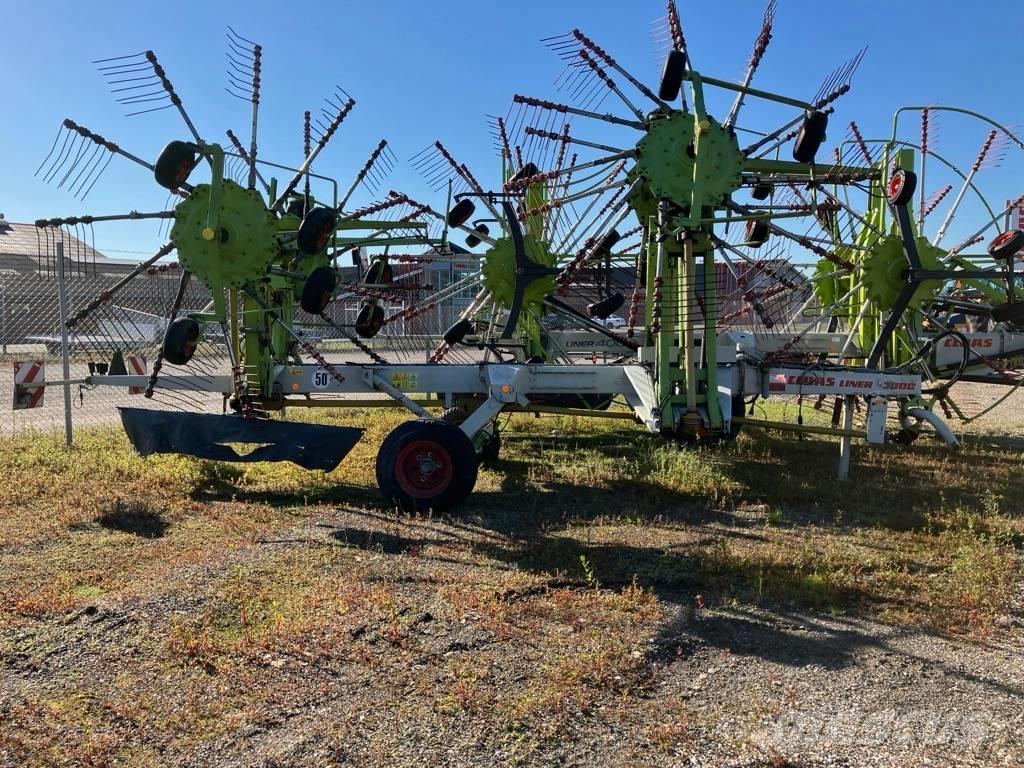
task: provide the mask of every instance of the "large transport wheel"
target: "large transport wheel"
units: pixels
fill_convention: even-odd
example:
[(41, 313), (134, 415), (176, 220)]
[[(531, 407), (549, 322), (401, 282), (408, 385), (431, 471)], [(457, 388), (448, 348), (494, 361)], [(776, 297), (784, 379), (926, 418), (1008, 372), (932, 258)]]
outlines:
[(411, 420), (400, 425), (385, 438), (377, 455), (376, 474), (378, 485), (385, 496), (405, 511), (447, 511), (459, 505), (472, 491), (478, 475), (478, 459), (472, 442), (459, 428), (440, 419)]

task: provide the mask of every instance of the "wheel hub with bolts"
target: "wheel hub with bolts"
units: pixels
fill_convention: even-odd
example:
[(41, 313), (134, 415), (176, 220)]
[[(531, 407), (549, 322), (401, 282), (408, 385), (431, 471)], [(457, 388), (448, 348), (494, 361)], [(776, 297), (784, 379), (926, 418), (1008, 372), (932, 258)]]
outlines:
[(209, 185), (197, 185), (192, 195), (177, 206), (170, 239), (174, 243), (183, 266), (206, 284), (232, 288), (239, 288), (264, 276), (276, 252), (276, 227), (274, 218), (259, 193), (225, 179), (221, 182), (219, 209), (217, 213), (219, 234), (209, 226), (211, 213)]
[(472, 441), (459, 428), (442, 420), (425, 418), (399, 424), (383, 441), (376, 462), (376, 477), (381, 490), (401, 508), (410, 511), (433, 509), (439, 511), (447, 510), (461, 502), (471, 491), (476, 481), (479, 462)]
[(404, 447), (398, 456), (396, 478), (402, 490), (411, 495), (421, 497), (442, 491), (450, 483), (453, 472), (450, 457), (445, 449), (438, 444), (427, 440), (418, 440)]

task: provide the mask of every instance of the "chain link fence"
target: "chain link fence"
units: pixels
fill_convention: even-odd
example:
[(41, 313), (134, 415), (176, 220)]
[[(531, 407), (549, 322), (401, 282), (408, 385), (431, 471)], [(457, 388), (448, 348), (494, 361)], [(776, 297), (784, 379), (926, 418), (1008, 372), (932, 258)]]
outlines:
[[(180, 390), (160, 386), (161, 382), (196, 382), (232, 372), (222, 329), (206, 324), (201, 345), (187, 366), (174, 366), (164, 361), (152, 397), (120, 387), (88, 385), (85, 380), (90, 373), (151, 373), (183, 279), (177, 263), (157, 263), (124, 282), (139, 266), (121, 262), (98, 263), (83, 270), (75, 260), (65, 258), (63, 274), (50, 263), (45, 269), (0, 255), (0, 437), (26, 431), (64, 428), (66, 397), (74, 427), (118, 424), (118, 407), (127, 406), (218, 412), (224, 409), (224, 398), (192, 384)], [(425, 362), (446, 328), (453, 324), (472, 300), (475, 289), (467, 288), (436, 302), (422, 299), (422, 291), (379, 300), (389, 321), (376, 338), (361, 343), (389, 362)], [(338, 330), (353, 327), (364, 297), (349, 295), (330, 304), (321, 319), (297, 311), (296, 324), (304, 338), (332, 362), (368, 362), (370, 358)], [(212, 301), (209, 291), (196, 279), (184, 285), (178, 316), (207, 309)], [(40, 401), (16, 410), (16, 367), (20, 368), (23, 386), (45, 378), (47, 385)], [(430, 293), (458, 280), (458, 275), (427, 275)], [(64, 339), (61, 332), (60, 297), (62, 282), (69, 330)], [(22, 405), (29, 404), (33, 392), (22, 387)], [(67, 347), (68, 377), (63, 376), (65, 343)], [(409, 278), (424, 283), (424, 275)]]

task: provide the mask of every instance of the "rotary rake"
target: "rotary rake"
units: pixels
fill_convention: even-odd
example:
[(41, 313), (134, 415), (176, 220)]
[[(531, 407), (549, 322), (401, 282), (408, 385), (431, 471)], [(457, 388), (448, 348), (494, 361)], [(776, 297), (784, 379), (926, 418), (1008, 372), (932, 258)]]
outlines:
[[(817, 94), (807, 100), (771, 93), (752, 86), (773, 35), (775, 4), (770, 3), (740, 83), (704, 75), (693, 67), (675, 4), (670, 1), (663, 29), (668, 46), (659, 82), (649, 87), (579, 29), (545, 42), (565, 61), (561, 102), (516, 94), (508, 114), (492, 120), (503, 184), (490, 191), (439, 142), (413, 158), (413, 164), (449, 201), (444, 213), (397, 192), (353, 212), (348, 200), (384, 155), (380, 146), (345, 193), (310, 166), (354, 104), (341, 90), (329, 107), (316, 142), (306, 117), (305, 158), (281, 187), (259, 169), (281, 167), (256, 157), (260, 47), (231, 33), (232, 92), (253, 104), (249, 149), (231, 133), (232, 152), (202, 141), (152, 54), (102, 65), (155, 78), (157, 108), (178, 108), (193, 138), (170, 143), (153, 166), (78, 126), (68, 131), (145, 166), (177, 198), (173, 210), (122, 216), (172, 220), (171, 240), (141, 271), (176, 249), (182, 269), (154, 370), (145, 378), (108, 371), (89, 382), (171, 391), (221, 393), (234, 413), (222, 416), (125, 411), (125, 424), (141, 452), (174, 451), (225, 459), (290, 459), (306, 466), (333, 468), (358, 436), (358, 429), (331, 434), (267, 418), (290, 407), (398, 405), (418, 416), (388, 434), (377, 455), (377, 480), (385, 495), (407, 509), (451, 509), (472, 491), (480, 463), (498, 457), (497, 417), (503, 412), (525, 411), (636, 419), (650, 431), (686, 444), (733, 438), (742, 424), (776, 425), (744, 416), (748, 400), (778, 394), (869, 399), (865, 428), (784, 425), (842, 437), (841, 475), (854, 437), (883, 441), (889, 402), (899, 401), (904, 418), (928, 420), (949, 443), (956, 439), (923, 399), (920, 369), (868, 357), (871, 366), (844, 350), (839, 320), (828, 314), (855, 293), (844, 280), (863, 272), (854, 256), (869, 248), (843, 217), (872, 222), (848, 201), (861, 190), (899, 225), (899, 242), (907, 247), (907, 201), (890, 188), (906, 160), (892, 143), (880, 162), (854, 156), (845, 144), (835, 157), (819, 158), (831, 114), (851, 83), (863, 51), (828, 76)], [(314, 327), (327, 328), (353, 344), (365, 360), (329, 360), (306, 335)], [(229, 373), (194, 371), (203, 341), (227, 347)], [(599, 338), (613, 358), (583, 362), (567, 346), (577, 333)], [(209, 293), (202, 308), (185, 310), (185, 294), (196, 281)], [(768, 131), (747, 128), (747, 114), (775, 115)], [(241, 458), (225, 444), (240, 441), (268, 444)], [(352, 324), (328, 314), (344, 302), (356, 302)], [(465, 301), (442, 325), (438, 306), (451, 297)], [(43, 229), (85, 223), (81, 217), (40, 222)], [(935, 278), (913, 269), (896, 277), (908, 283)], [(437, 263), (449, 267), (447, 286), (434, 286)], [(888, 346), (892, 322), (882, 320), (875, 335)], [(358, 266), (343, 268), (337, 259), (358, 249)], [(197, 183), (193, 171), (206, 160), (211, 180)], [(822, 264), (802, 267), (794, 253), (816, 256)], [(989, 282), (995, 272), (954, 277)], [(453, 232), (465, 235), (465, 248), (448, 242)], [(797, 328), (815, 310), (817, 326)], [(608, 98), (619, 105), (618, 114), (603, 107)], [(1012, 274), (1005, 303), (1014, 303)], [(628, 409), (607, 408), (618, 397)], [(828, 299), (825, 285), (843, 293)]]
[[(289, 459), (308, 467), (332, 469), (357, 440), (361, 430), (270, 421), (269, 414), (293, 404), (275, 373), (282, 366), (300, 366), (304, 358), (313, 360), (311, 380), (317, 389), (346, 379), (314, 344), (326, 334), (338, 337), (372, 360), (384, 360), (362, 340), (375, 334), (384, 320), (384, 304), (427, 288), (410, 275), (395, 275), (376, 252), (398, 246), (435, 246), (419, 208), (400, 192), (355, 209), (349, 204), (358, 189), (377, 193), (394, 161), (386, 141), (380, 141), (347, 188), (311, 170), (314, 162), (355, 106), (355, 99), (338, 88), (317, 116), (303, 115), (303, 162), (294, 169), (258, 158), (257, 136), (263, 48), (228, 30), (228, 93), (251, 104), (251, 130), (247, 148), (230, 129), (228, 148), (203, 140), (154, 52), (98, 61), (99, 69), (131, 116), (174, 107), (180, 114), (192, 138), (170, 142), (153, 164), (67, 118), (37, 173), (84, 199), (116, 154), (148, 170), (173, 202), (172, 210), (51, 218), (35, 222), (48, 249), (65, 230), (108, 221), (160, 219), (168, 224), (168, 241), (136, 268), (77, 309), (67, 322), (75, 346), (89, 358), (89, 385), (120, 385), (140, 389), (159, 409), (122, 409), (122, 420), (136, 447), (144, 453), (170, 450), (213, 458), (238, 460)], [(146, 314), (121, 302), (142, 275), (166, 275), (165, 287), (150, 296)], [(196, 413), (219, 395), (239, 419)], [(125, 367), (128, 355), (152, 359), (152, 369), (144, 376)], [(225, 444), (230, 442), (264, 444), (244, 457)], [(351, 254), (353, 267), (341, 268), (338, 260)], [(283, 185), (269, 175), (280, 171), (288, 173)]]
[[(476, 287), (472, 301), (445, 332), (441, 344), (431, 351), (430, 361), (442, 362), (456, 350), (483, 349), (483, 359), (504, 359), (533, 363), (571, 363), (582, 355), (594, 355), (597, 349), (619, 348), (619, 354), (628, 354), (637, 347), (608, 328), (605, 322), (622, 304), (622, 299), (610, 293), (613, 261), (620, 261), (625, 250), (612, 251), (620, 237), (609, 237), (602, 246), (603, 262), (567, 297), (555, 297), (556, 279), (569, 254), (592, 233), (593, 223), (577, 217), (567, 224), (563, 211), (553, 210), (545, 202), (566, 186), (560, 181), (541, 179), (523, 185), (522, 181), (538, 175), (536, 164), (518, 161), (506, 141), (504, 120), (493, 118), (503, 173), (501, 191), (485, 191), (469, 168), (458, 162), (446, 146), (438, 141), (415, 156), (413, 164), (438, 191), (447, 187), (449, 198), (456, 200), (445, 220), (450, 228), (466, 232), (465, 245), (482, 250), (458, 256), (475, 260), (478, 268), (463, 281)], [(553, 154), (558, 167), (565, 163), (568, 142), (564, 140)], [(593, 187), (607, 187), (607, 181), (600, 178)], [(612, 174), (621, 173), (621, 164)], [(479, 205), (482, 215), (475, 216)]]
[[(894, 389), (919, 390), (919, 379), (889, 370), (867, 375), (850, 365), (834, 364), (833, 375), (812, 382), (806, 374), (806, 354), (778, 356), (796, 346), (773, 340), (814, 293), (815, 279), (791, 261), (792, 251), (815, 254), (841, 271), (850, 264), (830, 240), (808, 236), (805, 226), (834, 211), (847, 191), (880, 180), (883, 172), (869, 163), (817, 158), (834, 105), (848, 90), (864, 51), (831, 73), (811, 100), (802, 100), (767, 92), (751, 86), (773, 38), (775, 3), (769, 2), (744, 75), (738, 84), (703, 74), (693, 67), (676, 7), (670, 1), (662, 30), (668, 49), (658, 87), (648, 87), (580, 29), (545, 41), (566, 64), (556, 84), (567, 96), (562, 102), (516, 95), (500, 134), (524, 167), (542, 169), (506, 186), (515, 188), (543, 182), (564, 184), (541, 208), (546, 212), (585, 206), (577, 220), (594, 214), (589, 236), (560, 262), (553, 299), (570, 292), (582, 275), (604, 263), (608, 272), (618, 272), (623, 290), (606, 284), (604, 302), (627, 307), (625, 338), (637, 346), (637, 359), (650, 374), (649, 410), (639, 416), (651, 430), (687, 443), (729, 439), (747, 419), (743, 414), (746, 399), (767, 394), (863, 394), (878, 400), (867, 435), (876, 440), (884, 430), (884, 405)], [(632, 217), (639, 223), (640, 247), (614, 265), (607, 264), (608, 242), (616, 242)], [(759, 115), (789, 109), (791, 116), (770, 130), (754, 130), (740, 123), (756, 102)], [(545, 164), (553, 142), (587, 154), (564, 166)], [(803, 190), (795, 199), (779, 199), (777, 189)], [(612, 170), (598, 185), (591, 183), (595, 169)], [(792, 160), (779, 159), (780, 150), (791, 144)], [(849, 439), (853, 428), (825, 430)], [(800, 349), (821, 366), (820, 351)], [(800, 338), (816, 348), (828, 340)], [(718, 106), (725, 118), (717, 119), (709, 111)], [(773, 334), (755, 333), (756, 327), (774, 329)], [(609, 99), (619, 107), (615, 112), (604, 106)], [(552, 123), (573, 122), (553, 131)]]
[[(773, 322), (752, 302), (742, 302), (730, 319), (733, 327), (750, 330), (768, 359), (806, 362), (811, 378), (824, 376), (833, 365), (862, 365), (865, 369), (917, 374), (927, 383), (920, 397), (899, 398), (897, 442), (911, 442), (919, 436), (924, 419), (942, 428), (933, 413), (939, 407), (945, 417), (969, 422), (992, 410), (1020, 386), (1024, 351), (1021, 321), (1024, 317), (1014, 265), (1024, 241), (1024, 234), (1009, 220), (1021, 200), (995, 206), (979, 189), (985, 171), (997, 165), (1008, 150), (1019, 151), (1024, 145), (1012, 131), (984, 116), (957, 107), (905, 107), (896, 112), (890, 137), (866, 140), (856, 122), (850, 122), (848, 138), (835, 150), (836, 164), (861, 164), (876, 169), (874, 179), (854, 185), (806, 190), (790, 185), (772, 190), (771, 203), (792, 206), (813, 202), (818, 210), (802, 236), (826, 249), (833, 258), (821, 258), (804, 270), (808, 282), (790, 284), (776, 275), (763, 275), (764, 291), (785, 307), (783, 322)], [(978, 155), (959, 160), (936, 147), (935, 125), (939, 118), (984, 129)], [(778, 234), (754, 219), (744, 234), (745, 241), (728, 247), (752, 253), (769, 252), (762, 260), (778, 265)], [(950, 390), (957, 381), (1003, 385), (986, 402), (963, 408)], [(833, 423), (838, 425), (843, 405), (839, 399), (832, 401)], [(905, 134), (914, 116), (921, 126), (912, 138)], [(814, 407), (823, 408), (826, 397), (817, 396)]]

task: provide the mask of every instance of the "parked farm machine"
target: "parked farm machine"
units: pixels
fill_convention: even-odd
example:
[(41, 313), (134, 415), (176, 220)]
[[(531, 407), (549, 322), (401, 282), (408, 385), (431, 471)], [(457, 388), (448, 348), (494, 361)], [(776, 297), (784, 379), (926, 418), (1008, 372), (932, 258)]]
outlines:
[[(884, 441), (890, 402), (898, 409), (901, 439), (911, 439), (926, 421), (950, 445), (957, 440), (932, 405), (948, 400), (948, 383), (984, 365), (1003, 371), (1021, 342), (1011, 329), (1022, 317), (1014, 290), (1013, 260), (1024, 234), (1007, 228), (990, 245), (991, 264), (979, 265), (962, 251), (1001, 223), (995, 212), (968, 244), (946, 250), (923, 238), (923, 205), (915, 216), (912, 146), (896, 139), (846, 144), (827, 162), (819, 157), (834, 104), (848, 91), (860, 54), (833, 73), (810, 101), (774, 94), (750, 85), (772, 37), (774, 3), (770, 3), (745, 76), (739, 84), (704, 75), (691, 62), (674, 3), (669, 3), (665, 27), (669, 48), (657, 88), (648, 87), (581, 31), (547, 41), (566, 62), (566, 103), (517, 95), (509, 114), (492, 122), (503, 175), (498, 189), (488, 189), (438, 141), (414, 163), (448, 198), (444, 213), (397, 192), (359, 209), (348, 208), (354, 189), (375, 174), (387, 145), (382, 141), (343, 195), (334, 181), (311, 172), (314, 161), (355, 103), (341, 91), (300, 165), (291, 170), (259, 159), (256, 138), (262, 49), (232, 34), (234, 85), (253, 106), (249, 148), (230, 134), (230, 148), (202, 139), (153, 54), (100, 64), (109, 76), (143, 73), (159, 104), (179, 110), (192, 138), (170, 143), (152, 165), (69, 120), (64, 127), (73, 140), (142, 164), (177, 200), (169, 212), (40, 220), (41, 229), (108, 219), (167, 218), (171, 238), (137, 273), (176, 251), (182, 273), (159, 354), (147, 375), (131, 375), (114, 364), (89, 384), (140, 387), (153, 399), (205, 392), (224, 394), (227, 415), (174, 410), (121, 409), (125, 428), (140, 453), (179, 452), (225, 460), (290, 460), (308, 468), (333, 469), (357, 440), (361, 430), (274, 419), (295, 407), (401, 406), (417, 416), (388, 434), (377, 455), (377, 480), (384, 494), (404, 508), (450, 509), (471, 493), (480, 463), (498, 457), (498, 414), (519, 411), (635, 419), (652, 432), (690, 445), (728, 440), (745, 422), (839, 435), (848, 460), (850, 437)], [(783, 425), (748, 418), (746, 403), (776, 394), (840, 399), (848, 406), (842, 426)], [(395, 334), (386, 351), (370, 345), (460, 291), (470, 296), (450, 325), (416, 334)], [(982, 355), (950, 320), (953, 309), (989, 319), (1002, 340), (998, 355)], [(441, 289), (401, 266), (440, 261), (468, 263), (468, 272)], [(792, 111), (790, 118), (768, 132), (739, 127), (748, 101)], [(309, 339), (312, 327), (324, 328), (351, 345), (353, 359), (332, 358)], [(130, 276), (71, 316), (73, 331), (104, 311)], [(78, 156), (59, 148), (59, 136), (47, 175), (74, 178)], [(200, 311), (181, 312), (183, 296), (193, 278), (209, 290), (210, 302)], [(205, 342), (226, 347), (230, 370), (210, 371), (197, 351)], [(569, 345), (579, 338), (603, 340), (612, 354), (583, 360)], [(326, 312), (342, 296), (361, 301), (353, 323)], [(938, 363), (933, 353), (951, 338), (962, 352), (959, 364)], [(340, 264), (357, 248), (367, 262), (356, 280)], [(955, 298), (946, 285), (974, 285), (986, 301)], [(813, 272), (793, 262), (792, 250), (820, 259)], [(853, 405), (867, 402), (865, 425), (854, 428)], [(570, 124), (594, 125), (601, 136), (581, 138)], [(709, 113), (711, 100), (727, 96), (722, 120)], [(608, 96), (621, 105), (623, 116), (598, 110)], [(268, 168), (290, 174), (284, 184), (262, 175)], [(608, 328), (607, 317), (625, 312), (624, 328)], [(261, 445), (243, 456), (230, 446), (236, 442)], [(404, 301), (388, 313), (385, 299), (397, 295)], [(973, 174), (960, 174), (973, 194)], [(791, 146), (792, 161), (777, 157)]]

